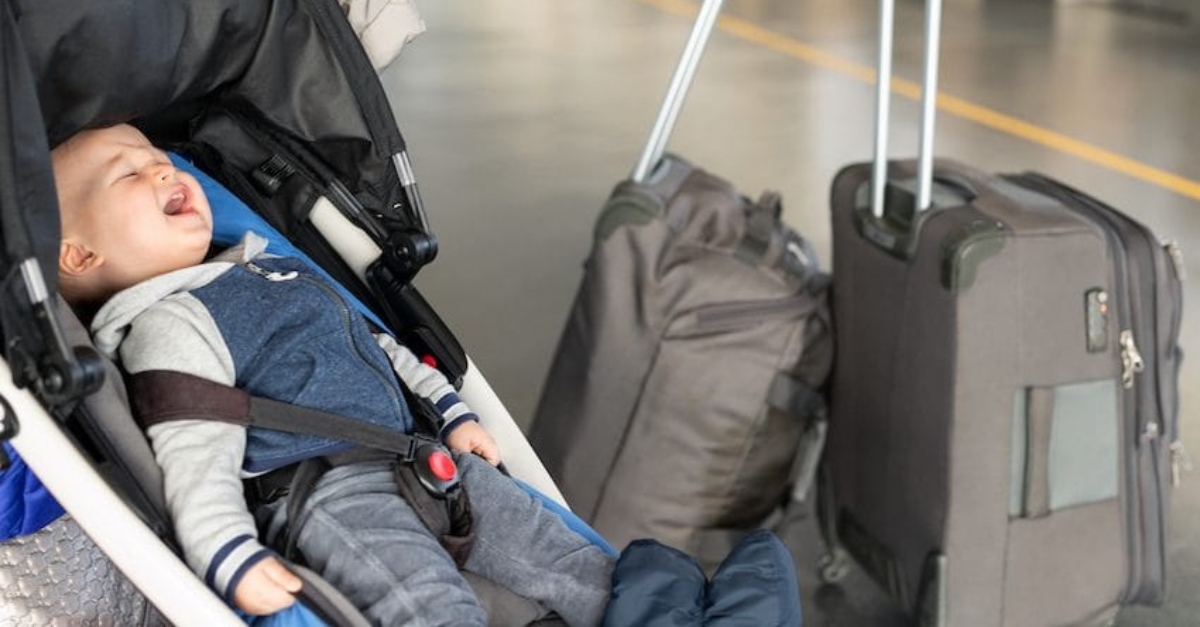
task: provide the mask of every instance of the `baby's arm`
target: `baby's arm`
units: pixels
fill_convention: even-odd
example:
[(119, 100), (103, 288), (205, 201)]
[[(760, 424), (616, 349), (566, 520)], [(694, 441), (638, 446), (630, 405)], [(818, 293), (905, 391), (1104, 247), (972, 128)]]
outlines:
[[(246, 440), (245, 427), (207, 420), (180, 420), (153, 425), (147, 432), (164, 477), (164, 490), (176, 535), (189, 566), (217, 591), (251, 613), (268, 613), (291, 604), (290, 595), (281, 606), (278, 591), (263, 590), (274, 583), (258, 576), (268, 562), (276, 561), (258, 541), (256, 525), (244, 502), (241, 472)], [(154, 370), (168, 370), (190, 374), (228, 385), (234, 382), (232, 360), (202, 306), (183, 296), (160, 302), (137, 317), (120, 347), (121, 362), (130, 374)], [(242, 606), (244, 598), (277, 599), (275, 604)], [(300, 587), (297, 579), (291, 589)]]
[(178, 539), (190, 566), (212, 587), (243, 610), (254, 615), (270, 614), (289, 606), (293, 601), (291, 594), (299, 590), (300, 581), (283, 567), (256, 539), (257, 530), (245, 504), (240, 472), (245, 441), (245, 429), (236, 425), (210, 421), (186, 420), (157, 424), (148, 431), (157, 460), (164, 473), (164, 489)]
[(500, 452), (494, 440), (478, 422), (478, 416), (462, 401), (453, 387), (440, 371), (423, 363), (407, 348), (387, 334), (377, 334), (376, 339), (391, 361), (396, 374), (414, 394), (431, 401), (442, 415), (443, 423), (439, 431), (439, 438), (455, 452), (475, 453), (496, 466), (501, 460)]

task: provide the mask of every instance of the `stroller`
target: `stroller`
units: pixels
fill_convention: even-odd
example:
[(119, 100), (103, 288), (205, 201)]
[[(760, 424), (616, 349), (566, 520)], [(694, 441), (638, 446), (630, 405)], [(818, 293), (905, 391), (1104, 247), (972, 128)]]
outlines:
[[(121, 624), (242, 624), (232, 611), (191, 573), (172, 549), (159, 472), (147, 444), (131, 418), (118, 370), (88, 347), (87, 333), (56, 294), (59, 219), (47, 148), (86, 128), (132, 121), (156, 143), (184, 153), (227, 186), (345, 287), (418, 355), (429, 355), (479, 415), (504, 452), (507, 469), (554, 505), (563, 499), (522, 434), (457, 341), (412, 284), (413, 276), (437, 254), (437, 242), (429, 229), (404, 144), (372, 65), (334, 0), (159, 2), (155, 0), (15, 0), (0, 4), (0, 119), (0, 263), (3, 358), (0, 362), (0, 440), (6, 441), (1, 476), (30, 468), (69, 514), (30, 536), (0, 544), (0, 621), (43, 623), (65, 612), (75, 620)], [(351, 609), (330, 590), (326, 597), (310, 599), (331, 622), (357, 624)], [(52, 499), (41, 498), (45, 512), (25, 511), (26, 533), (58, 515)], [(520, 606), (507, 590), (477, 590), (488, 608)], [(33, 483), (28, 496), (41, 494)]]
[[(202, 0), (166, 3), (158, 0), (10, 0), (0, 3), (0, 336), (3, 340), (0, 383), (0, 495), (19, 495), (0, 500), (0, 531), (0, 623), (7, 624), (236, 625), (244, 623), (177, 556), (162, 493), (161, 474), (143, 434), (134, 424), (119, 370), (91, 348), (86, 329), (57, 295), (58, 207), (48, 150), (80, 130), (126, 122), (134, 124), (156, 144), (182, 154), (252, 209), (250, 221), (294, 246), (343, 287), (371, 320), (442, 371), (497, 442), (509, 473), (585, 539), (611, 553), (616, 552), (565, 507), (563, 498), (521, 431), (450, 332), (411, 282), (437, 254), (405, 147), (371, 61), (336, 0)], [(631, 545), (616, 563), (608, 624), (643, 624), (666, 616), (692, 616), (699, 625), (713, 615), (766, 624), (755, 617), (771, 615), (770, 624), (799, 625), (800, 606), (791, 558), (779, 540), (763, 532), (737, 547), (709, 582), (691, 557), (652, 542)], [(485, 579), (465, 575), (494, 625), (558, 624), (556, 614)], [(266, 624), (367, 624), (365, 617), (317, 575), (298, 568), (305, 585), (299, 596), (311, 615)]]

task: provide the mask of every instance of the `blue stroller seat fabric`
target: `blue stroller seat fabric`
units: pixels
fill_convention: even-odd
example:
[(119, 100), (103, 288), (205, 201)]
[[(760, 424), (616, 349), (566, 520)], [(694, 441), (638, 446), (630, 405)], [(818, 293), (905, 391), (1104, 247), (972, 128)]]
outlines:
[(9, 444), (4, 442), (3, 450), (12, 464), (0, 472), (0, 541), (34, 533), (60, 517), (63, 513), (63, 509)]

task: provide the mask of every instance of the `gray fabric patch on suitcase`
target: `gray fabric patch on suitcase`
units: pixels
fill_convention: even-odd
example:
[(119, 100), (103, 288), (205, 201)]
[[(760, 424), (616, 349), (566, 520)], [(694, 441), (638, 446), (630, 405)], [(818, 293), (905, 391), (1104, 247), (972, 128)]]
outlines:
[[(1039, 517), (1059, 509), (1111, 499), (1118, 497), (1119, 459), (1118, 395), (1115, 379), (1061, 385), (1045, 389), (1053, 394), (1051, 415), (1043, 417), (1037, 408), (1037, 392), (1045, 388), (1024, 388), (1014, 393), (1009, 511), (1011, 517)], [(1038, 428), (1047, 419), (1049, 428)]]
[(1117, 419), (1118, 397), (1116, 383), (1113, 379), (1061, 386), (1055, 390), (1055, 414), (1050, 447), (1050, 505), (1052, 510), (1115, 498), (1118, 494), (1119, 460), (1118, 441), (1119, 427)]

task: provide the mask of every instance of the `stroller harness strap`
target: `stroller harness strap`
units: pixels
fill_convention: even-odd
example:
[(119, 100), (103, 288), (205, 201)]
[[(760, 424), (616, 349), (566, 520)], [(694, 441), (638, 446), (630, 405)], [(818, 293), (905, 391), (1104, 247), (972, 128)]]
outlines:
[(458, 472), (446, 449), (436, 440), (418, 435), (410, 435), (333, 413), (251, 395), (243, 390), (184, 373), (164, 370), (152, 370), (130, 375), (129, 380), (130, 398), (134, 416), (143, 430), (165, 422), (181, 420), (211, 420), (323, 437), (396, 454), (401, 462), (412, 463), (423, 487), (435, 496), (444, 497), (459, 487)]
[(470, 502), (456, 466), (447, 449), (435, 439), (395, 431), (341, 415), (251, 395), (243, 390), (185, 373), (163, 370), (149, 370), (129, 376), (130, 401), (135, 418), (143, 429), (166, 422), (181, 420), (210, 420), (324, 437), (351, 443), (361, 447), (334, 455), (305, 461), (280, 470), (292, 469), (289, 482), (288, 525), (276, 538), (284, 544), (280, 549), (286, 559), (297, 560), (296, 532), (301, 526), (302, 506), (324, 472), (333, 466), (362, 460), (379, 452), (396, 454), (395, 474), (399, 493), (461, 568), (469, 555), (474, 539)]

